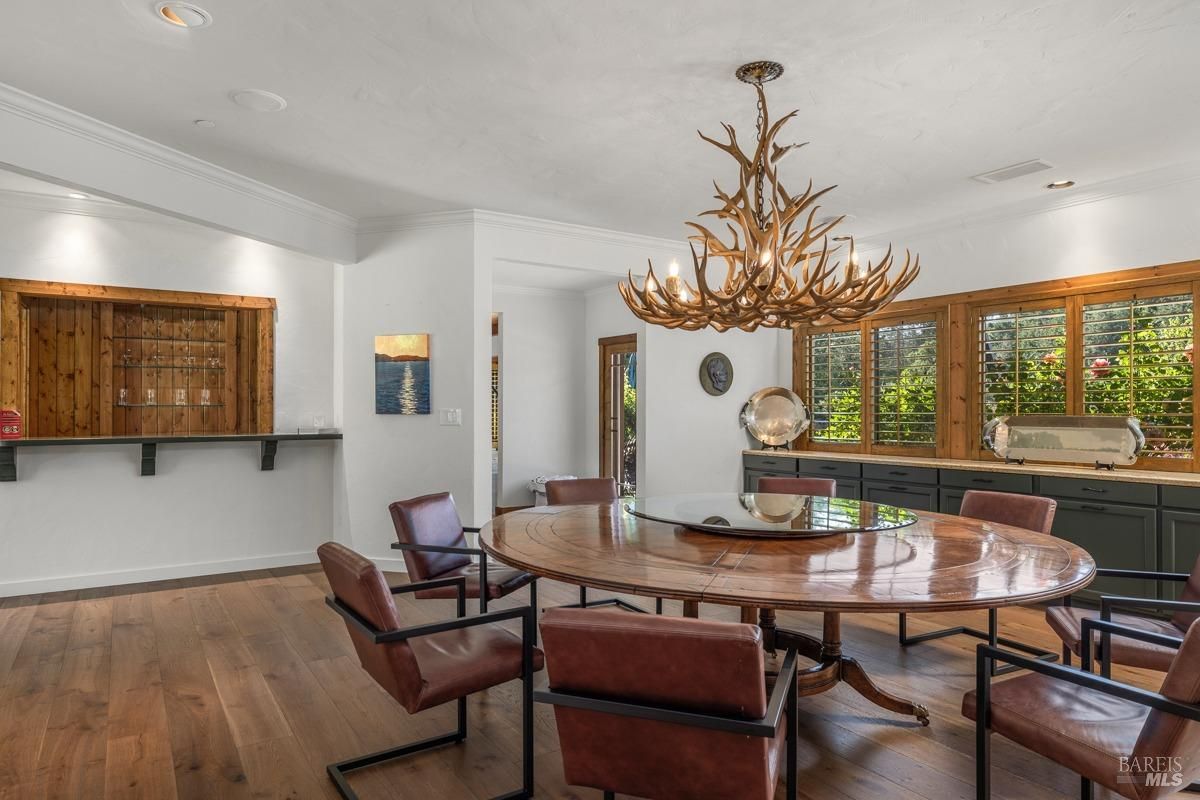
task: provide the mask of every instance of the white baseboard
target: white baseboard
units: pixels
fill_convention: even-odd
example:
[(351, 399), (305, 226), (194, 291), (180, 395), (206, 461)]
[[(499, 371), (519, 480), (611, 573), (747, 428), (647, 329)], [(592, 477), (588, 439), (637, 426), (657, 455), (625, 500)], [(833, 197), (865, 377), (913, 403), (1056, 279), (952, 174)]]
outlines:
[[(142, 568), (137, 569), (40, 578), (16, 581), (0, 582), (0, 597), (5, 597), (90, 588), (211, 575), (260, 569), (303, 565), (317, 563), (314, 550), (294, 552), (244, 558)], [(400, 560), (401, 569), (404, 563)]]

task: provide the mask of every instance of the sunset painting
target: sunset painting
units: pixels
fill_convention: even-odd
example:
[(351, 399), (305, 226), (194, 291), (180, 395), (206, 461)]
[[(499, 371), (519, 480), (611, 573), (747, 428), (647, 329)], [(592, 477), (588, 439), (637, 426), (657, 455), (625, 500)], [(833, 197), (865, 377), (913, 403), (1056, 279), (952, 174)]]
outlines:
[(392, 414), (413, 415), (430, 413), (430, 377), (429, 334), (399, 334), (375, 336), (375, 405), (377, 414)]

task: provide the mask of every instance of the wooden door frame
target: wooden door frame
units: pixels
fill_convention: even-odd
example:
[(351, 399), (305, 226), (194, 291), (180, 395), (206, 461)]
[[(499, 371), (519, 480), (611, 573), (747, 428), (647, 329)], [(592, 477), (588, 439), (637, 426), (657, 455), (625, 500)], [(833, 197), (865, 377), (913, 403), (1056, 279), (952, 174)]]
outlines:
[(608, 366), (607, 356), (614, 352), (628, 352), (637, 353), (637, 334), (627, 334), (616, 336), (598, 338), (598, 383), (599, 403), (598, 407), (599, 463), (599, 477), (618, 477), (614, 475), (610, 476), (605, 474), (610, 464), (609, 439), (607, 434), (608, 404), (610, 399), (605, 389)]

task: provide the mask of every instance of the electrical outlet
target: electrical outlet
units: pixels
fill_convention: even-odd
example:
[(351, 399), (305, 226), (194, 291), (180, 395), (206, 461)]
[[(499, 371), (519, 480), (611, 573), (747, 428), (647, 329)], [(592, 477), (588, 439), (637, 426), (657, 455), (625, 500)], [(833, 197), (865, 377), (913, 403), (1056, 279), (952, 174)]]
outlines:
[(462, 426), (462, 410), (457, 408), (451, 408), (449, 409), (439, 409), (439, 417), (440, 425), (445, 426)]

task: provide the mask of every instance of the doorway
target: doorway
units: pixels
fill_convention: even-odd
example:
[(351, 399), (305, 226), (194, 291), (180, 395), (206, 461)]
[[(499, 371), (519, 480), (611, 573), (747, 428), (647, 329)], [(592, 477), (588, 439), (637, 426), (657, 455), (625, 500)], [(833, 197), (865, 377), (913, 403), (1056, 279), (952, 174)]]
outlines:
[(599, 340), (600, 388), (600, 465), (599, 476), (615, 478), (621, 496), (633, 496), (637, 490), (637, 403), (638, 387), (636, 334), (602, 338)]

